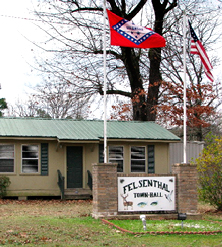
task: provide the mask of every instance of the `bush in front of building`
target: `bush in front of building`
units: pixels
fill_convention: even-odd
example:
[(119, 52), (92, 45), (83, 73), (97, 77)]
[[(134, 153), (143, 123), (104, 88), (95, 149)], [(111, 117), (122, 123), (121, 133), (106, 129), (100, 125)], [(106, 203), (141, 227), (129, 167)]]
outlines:
[(0, 198), (4, 198), (2, 197), (6, 196), (7, 192), (6, 190), (7, 188), (10, 184), (11, 183), (9, 177), (4, 176), (0, 176)]
[(196, 160), (197, 167), (199, 175), (199, 190), (198, 188), (199, 198), (203, 201), (209, 203), (217, 208), (217, 210), (222, 211), (222, 137), (212, 136), (214, 135), (209, 134), (206, 139), (206, 146), (203, 150), (201, 154)]

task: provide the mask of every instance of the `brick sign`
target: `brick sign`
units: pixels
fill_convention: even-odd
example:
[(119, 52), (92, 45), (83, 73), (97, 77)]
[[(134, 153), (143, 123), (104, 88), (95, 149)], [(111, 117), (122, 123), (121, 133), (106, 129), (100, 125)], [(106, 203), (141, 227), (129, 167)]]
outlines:
[(118, 177), (118, 211), (125, 211), (123, 212), (132, 211), (168, 211), (175, 210), (175, 177), (170, 177)]

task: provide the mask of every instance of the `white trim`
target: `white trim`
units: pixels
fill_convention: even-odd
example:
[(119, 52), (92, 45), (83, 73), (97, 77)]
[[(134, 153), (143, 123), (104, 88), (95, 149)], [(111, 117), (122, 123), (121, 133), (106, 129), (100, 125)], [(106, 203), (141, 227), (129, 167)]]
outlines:
[[(33, 144), (26, 143), (28, 144), (21, 144), (21, 170), (21, 174), (40, 174), (40, 156), (41, 158), (40, 147), (41, 145), (40, 144), (36, 144), (32, 143)], [(23, 152), (22, 147), (24, 146), (37, 146), (38, 148), (38, 157), (36, 158), (30, 158), (24, 159), (22, 156)], [(36, 172), (24, 172), (22, 171), (23, 169), (23, 160), (37, 160), (38, 162), (38, 171)]]
[(124, 155), (125, 157), (124, 153), (125, 149), (124, 151), (124, 145), (109, 145), (108, 148), (108, 162), (110, 163), (114, 163), (110, 161), (113, 159), (110, 160), (110, 154), (109, 150), (110, 152), (110, 147), (118, 147), (122, 148), (122, 155), (123, 153), (122, 159), (114, 159), (117, 160), (122, 160), (123, 162), (123, 171), (118, 173), (124, 173), (125, 169), (125, 159)]
[(15, 172), (15, 144), (7, 143), (0, 143), (0, 146), (13, 146), (13, 158), (9, 158), (5, 157), (0, 158), (0, 160), (3, 159), (13, 160), (13, 172), (8, 172), (10, 171), (4, 172), (0, 172), (0, 174), (6, 174), (6, 173), (10, 174), (14, 174)]
[[(145, 146), (139, 146), (134, 145), (130, 146), (130, 151), (129, 149), (130, 153), (129, 151), (130, 155), (130, 172), (133, 173), (139, 173), (137, 172), (142, 173), (147, 173), (147, 147)], [(132, 156), (131, 158), (132, 150), (131, 152), (132, 147), (143, 148), (144, 148), (144, 159), (137, 159), (140, 160), (144, 160), (145, 162), (144, 164), (145, 170), (144, 172), (138, 171), (132, 171)], [(136, 160), (135, 158), (134, 160)]]

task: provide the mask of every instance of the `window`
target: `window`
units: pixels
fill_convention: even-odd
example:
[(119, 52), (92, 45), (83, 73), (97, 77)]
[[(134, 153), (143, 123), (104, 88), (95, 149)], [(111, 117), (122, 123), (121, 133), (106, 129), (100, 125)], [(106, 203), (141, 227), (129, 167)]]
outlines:
[(0, 172), (14, 172), (14, 145), (0, 145)]
[(123, 147), (121, 146), (109, 146), (109, 162), (113, 163), (117, 163), (118, 164), (117, 168), (117, 172), (123, 172)]
[(38, 168), (39, 162), (39, 149), (38, 145), (22, 145), (22, 172), (25, 173), (36, 173), (40, 170)]
[(145, 147), (132, 146), (131, 149), (131, 172), (145, 172), (145, 165), (146, 161), (145, 156)]

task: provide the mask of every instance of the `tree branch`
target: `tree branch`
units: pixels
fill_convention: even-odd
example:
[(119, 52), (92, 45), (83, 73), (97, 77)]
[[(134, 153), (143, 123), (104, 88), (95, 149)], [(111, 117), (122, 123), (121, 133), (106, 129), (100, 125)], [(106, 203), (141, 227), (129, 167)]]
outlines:
[[(115, 56), (116, 59), (118, 59), (122, 60), (122, 56), (113, 50), (106, 50), (107, 55), (108, 54), (112, 54), (111, 55)], [(102, 50), (96, 50), (92, 53), (97, 54), (103, 54), (104, 51)]]
[(122, 17), (124, 17), (122, 14), (122, 13), (116, 4), (116, 1), (114, 0), (107, 0), (107, 1), (110, 5), (113, 12), (118, 15)]
[[(164, 13), (166, 14), (168, 12), (178, 5), (177, 0), (173, 0), (173, 1), (169, 6), (167, 9), (165, 5), (165, 9), (166, 8)], [(169, 1), (164, 0), (167, 2)]]
[(78, 8), (74, 10), (69, 11), (72, 13), (82, 11), (103, 11), (103, 8), (96, 8), (87, 7), (83, 8)]
[[(113, 90), (107, 90), (107, 94), (116, 94), (128, 97), (130, 97), (131, 99), (132, 95), (130, 92), (128, 92), (120, 90), (115, 90), (111, 89)], [(102, 95), (104, 95), (104, 90), (103, 92), (102, 88), (99, 89), (99, 94)]]
[(130, 11), (132, 12), (127, 15), (127, 19), (130, 20), (135, 16), (136, 16), (137, 13), (142, 9), (145, 4), (146, 4), (147, 0), (141, 0), (137, 5), (132, 11)]

